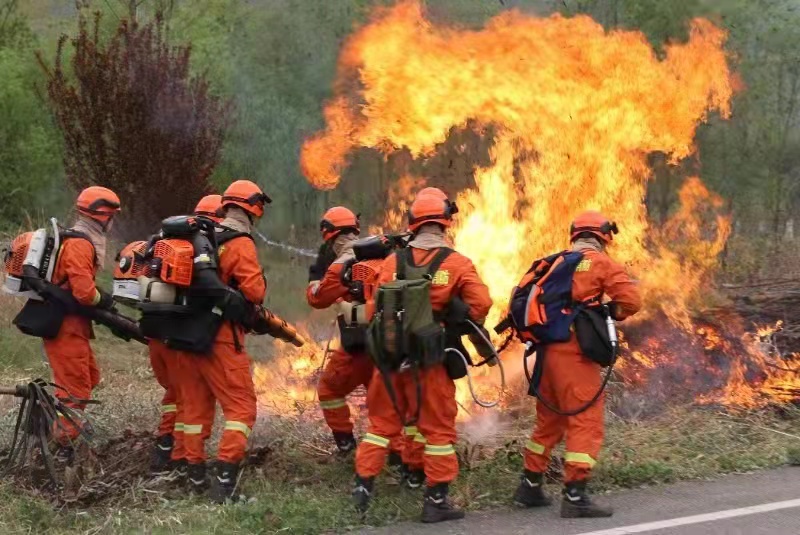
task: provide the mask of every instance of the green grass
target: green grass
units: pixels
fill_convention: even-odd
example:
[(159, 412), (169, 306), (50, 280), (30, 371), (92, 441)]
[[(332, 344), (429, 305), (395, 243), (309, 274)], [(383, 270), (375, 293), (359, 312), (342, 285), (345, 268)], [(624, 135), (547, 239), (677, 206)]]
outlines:
[[(352, 471), (348, 462), (307, 449), (307, 439), (298, 437), (289, 425), (283, 433), (278, 423), (269, 435), (256, 438), (256, 446), (266, 440), (274, 450), (261, 465), (248, 467), (242, 483), (242, 492), (251, 499), (246, 503), (226, 507), (210, 506), (203, 498), (167, 498), (167, 494), (145, 489), (140, 483), (132, 482), (128, 496), (82, 511), (67, 507), (58, 511), (39, 498), (21, 494), (8, 484), (0, 484), (0, 533), (84, 533), (93, 526), (93, 533), (306, 533), (341, 532), (366, 525), (378, 526), (418, 518), (422, 494), (401, 488), (386, 474), (378, 482), (375, 502), (363, 522), (351, 509), (348, 502)], [(770, 412), (749, 414), (744, 418), (704, 409), (680, 407), (649, 421), (632, 423), (614, 419), (609, 422), (606, 442), (593, 484), (598, 491), (710, 477), (783, 465), (797, 457), (797, 440), (771, 430), (789, 432), (800, 424), (800, 411), (794, 410), (780, 417)], [(461, 444), (459, 450), (463, 468), (453, 492), (455, 501), (473, 511), (508, 507), (522, 467), (520, 447), (528, 431), (529, 418), (501, 432), (498, 443), (484, 447)], [(551, 492), (557, 491), (555, 484), (547, 486)]]

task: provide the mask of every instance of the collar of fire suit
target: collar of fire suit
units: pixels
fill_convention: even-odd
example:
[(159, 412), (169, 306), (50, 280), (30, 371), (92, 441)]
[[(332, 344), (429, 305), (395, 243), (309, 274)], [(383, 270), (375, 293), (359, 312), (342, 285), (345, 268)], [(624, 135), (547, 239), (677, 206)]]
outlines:
[(409, 246), (419, 249), (428, 250), (436, 249), (445, 247), (452, 248), (443, 230), (437, 225), (431, 225), (429, 226), (423, 226), (409, 243)]
[(227, 207), (226, 215), (221, 224), (222, 226), (230, 228), (238, 232), (250, 233), (252, 229), (252, 226), (249, 218), (246, 212), (240, 208), (232, 206)]
[(106, 250), (106, 233), (104, 232), (102, 224), (89, 218), (79, 215), (77, 220), (73, 226), (72, 229), (88, 236), (94, 247), (97, 261), (97, 267), (101, 270), (103, 269)]
[(333, 244), (333, 251), (337, 258), (334, 263), (344, 263), (355, 256), (352, 250), (354, 242), (359, 238), (355, 233), (348, 233), (346, 234), (341, 234), (337, 236)]
[(573, 251), (582, 251), (591, 250), (602, 253), (604, 250), (603, 246), (600, 241), (594, 238), (579, 238), (573, 243), (572, 248)]

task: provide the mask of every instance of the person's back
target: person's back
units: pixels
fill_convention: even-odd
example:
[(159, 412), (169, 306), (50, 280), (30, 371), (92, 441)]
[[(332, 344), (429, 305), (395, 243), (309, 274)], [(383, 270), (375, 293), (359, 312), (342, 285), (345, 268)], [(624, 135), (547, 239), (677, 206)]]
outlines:
[[(542, 372), (538, 395), (545, 400), (537, 399), (537, 418), (534, 430), (525, 448), (525, 470), (514, 498), (518, 504), (529, 507), (549, 505), (550, 501), (542, 492), (543, 474), (547, 469), (552, 449), (565, 437), (566, 443), (564, 479), (564, 496), (561, 513), (563, 517), (595, 517), (610, 516), (613, 511), (592, 502), (586, 490), (586, 486), (602, 445), (604, 434), (604, 399), (603, 394), (583, 411), (573, 415), (559, 414), (546, 406), (551, 404), (564, 414), (588, 405), (602, 387), (601, 366), (584, 355), (573, 331), (568, 342), (547, 344), (537, 349), (537, 358), (542, 360)], [(599, 213), (587, 212), (577, 217), (571, 228), (572, 250), (582, 252), (583, 256), (574, 273), (572, 283), (572, 300), (581, 304), (593, 299), (598, 307), (604, 301), (613, 319), (622, 320), (637, 312), (641, 306), (641, 300), (636, 284), (626, 273), (623, 266), (611, 259), (604, 251), (616, 232), (616, 226)]]
[[(52, 279), (53, 283), (69, 291), (80, 305), (108, 308), (113, 307), (113, 298), (99, 290), (95, 283), (95, 274), (104, 261), (106, 235), (113, 218), (120, 208), (120, 201), (116, 194), (107, 188), (92, 186), (82, 191), (76, 202), (78, 217), (72, 229), (75, 235), (64, 239), (60, 247)], [(91, 320), (81, 315), (67, 313), (56, 338), (44, 339), (44, 348), (54, 375), (54, 382), (67, 391), (56, 391), (61, 398), (90, 399), (92, 390), (100, 382), (100, 372), (89, 342), (93, 335)], [(64, 451), (61, 455), (70, 455), (71, 449), (70, 441), (81, 432), (62, 416), (60, 424), (56, 429), (55, 434)], [(84, 403), (67, 400), (67, 405), (75, 409), (84, 409)]]
[[(256, 397), (250, 369), (250, 358), (244, 348), (245, 329), (240, 324), (224, 321), (218, 332), (209, 356), (181, 352), (180, 395), (183, 401), (185, 421), (183, 427), (189, 483), (195, 492), (205, 491), (206, 479), (206, 457), (204, 440), (210, 433), (217, 401), (221, 406), (226, 420), (218, 449), (211, 492), (211, 500), (222, 504), (233, 495), (240, 464), (245, 455), (248, 438), (256, 419)], [(266, 283), (258, 258), (254, 242), (249, 235), (257, 219), (263, 215), (265, 205), (271, 201), (256, 184), (245, 180), (232, 182), (221, 198), (224, 218), (220, 223), (218, 237), (225, 232), (243, 233), (226, 241), (218, 247), (219, 266), (217, 270), (223, 283), (240, 292), (250, 305), (260, 305), (265, 297)]]
[[(455, 395), (456, 387), (444, 361), (446, 354), (436, 363), (424, 363), (420, 355), (409, 355), (416, 363), (411, 370), (377, 371), (368, 391), (369, 431), (358, 448), (356, 460), (356, 487), (353, 493), (355, 505), (362, 510), (368, 506), (375, 478), (383, 466), (390, 441), (402, 431), (402, 420), (410, 416), (416, 433), (415, 442), (423, 445), (423, 472), (427, 484), (422, 515), (422, 522), (438, 522), (462, 518), (464, 512), (454, 508), (448, 501), (449, 485), (458, 475), (458, 462), (454, 445), (457, 439), (455, 422), (458, 411)], [(483, 323), (492, 303), (488, 290), (469, 259), (452, 250), (445, 237), (445, 230), (450, 224), (456, 208), (440, 190), (430, 189), (417, 195), (409, 211), (409, 229), (414, 235), (407, 248), (386, 258), (380, 268), (379, 285), (387, 285), (398, 278), (398, 270), (418, 272), (423, 271), (429, 275), (431, 307), (434, 312), (443, 312), (456, 296), (468, 305), (470, 318), (477, 323)]]

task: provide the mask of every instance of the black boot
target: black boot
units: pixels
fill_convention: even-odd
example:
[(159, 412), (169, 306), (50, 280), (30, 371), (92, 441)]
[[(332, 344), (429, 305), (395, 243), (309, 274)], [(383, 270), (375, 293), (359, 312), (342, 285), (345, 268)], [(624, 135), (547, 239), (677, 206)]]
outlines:
[(538, 507), (551, 505), (552, 501), (544, 492), (543, 487), (543, 474), (525, 470), (521, 478), (521, 482), (514, 495), (514, 503), (523, 507)]
[(446, 483), (440, 483), (436, 485), (427, 487), (425, 494), (422, 516), (421, 521), (424, 523), (436, 523), (445, 521), (462, 519), (465, 515), (464, 511), (456, 508), (448, 501), (449, 485)]
[(174, 441), (172, 434), (159, 436), (151, 454), (150, 472), (154, 475), (163, 475), (169, 473), (172, 467), (170, 462)]
[(343, 455), (346, 455), (355, 450), (357, 444), (354, 435), (350, 432), (333, 432), (334, 439), (339, 453)]
[(406, 484), (407, 488), (414, 490), (419, 489), (425, 482), (426, 477), (423, 469), (413, 470), (415, 469), (408, 469), (406, 476)]
[(368, 508), (373, 493), (374, 483), (374, 478), (363, 478), (357, 475), (355, 479), (355, 485), (352, 494), (353, 503), (357, 511), (363, 514)]
[(233, 500), (236, 488), (239, 469), (239, 465), (220, 461), (216, 463), (214, 476), (211, 481), (210, 497), (213, 502), (222, 504), (229, 500)]
[(193, 464), (189, 463), (187, 467), (187, 485), (190, 492), (197, 494), (202, 494), (207, 489), (206, 470), (206, 463)]
[(608, 506), (604, 506), (593, 503), (586, 489), (587, 480), (567, 483), (564, 488), (564, 495), (561, 510), (561, 518), (590, 518), (609, 517), (613, 515), (613, 509)]

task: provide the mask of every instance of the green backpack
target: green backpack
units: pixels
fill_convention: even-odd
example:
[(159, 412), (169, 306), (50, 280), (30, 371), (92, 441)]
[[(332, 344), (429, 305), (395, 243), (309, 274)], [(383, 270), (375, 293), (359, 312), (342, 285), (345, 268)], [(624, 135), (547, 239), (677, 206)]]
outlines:
[(381, 285), (377, 292), (375, 314), (367, 329), (366, 343), (368, 352), (381, 372), (385, 373), (409, 367), (425, 367), (442, 363), (445, 357), (445, 332), (441, 324), (434, 319), (430, 293), (433, 278), (445, 260), (454, 250), (442, 247), (427, 265), (415, 265), (412, 252), (409, 248), (397, 250), (396, 280)]

